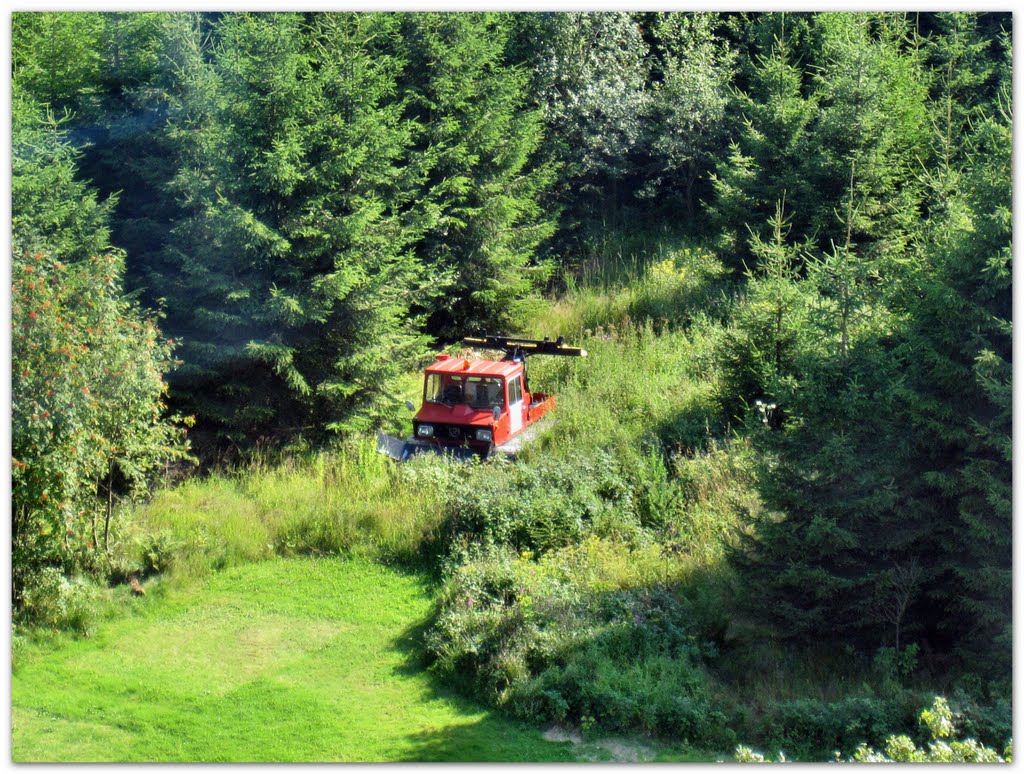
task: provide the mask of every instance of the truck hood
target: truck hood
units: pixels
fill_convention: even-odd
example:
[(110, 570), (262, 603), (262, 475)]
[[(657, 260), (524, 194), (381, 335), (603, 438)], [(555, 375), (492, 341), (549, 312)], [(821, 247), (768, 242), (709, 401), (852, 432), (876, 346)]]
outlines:
[(494, 423), (492, 410), (474, 408), (464, 404), (457, 404), (453, 406), (447, 406), (440, 404), (424, 404), (414, 417), (415, 421), (422, 422), (485, 426), (488, 427)]

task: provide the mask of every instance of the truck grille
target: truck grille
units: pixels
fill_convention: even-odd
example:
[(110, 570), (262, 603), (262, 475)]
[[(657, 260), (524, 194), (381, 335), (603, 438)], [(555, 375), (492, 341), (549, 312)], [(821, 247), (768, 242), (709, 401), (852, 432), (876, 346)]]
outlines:
[(450, 425), (434, 422), (434, 438), (440, 441), (445, 441), (451, 443), (462, 443), (463, 440), (473, 438), (473, 428), (468, 425)]
[(453, 441), (461, 441), (467, 436), (471, 438), (472, 428), (464, 426), (451, 424), (435, 424), (435, 438)]

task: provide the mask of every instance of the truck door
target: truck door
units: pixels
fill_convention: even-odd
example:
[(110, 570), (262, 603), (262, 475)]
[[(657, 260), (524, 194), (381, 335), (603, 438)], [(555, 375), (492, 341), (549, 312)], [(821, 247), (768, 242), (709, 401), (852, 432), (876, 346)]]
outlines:
[(508, 383), (509, 421), (509, 430), (510, 434), (515, 434), (522, 430), (523, 424), (523, 401), (522, 380), (521, 375), (518, 375)]

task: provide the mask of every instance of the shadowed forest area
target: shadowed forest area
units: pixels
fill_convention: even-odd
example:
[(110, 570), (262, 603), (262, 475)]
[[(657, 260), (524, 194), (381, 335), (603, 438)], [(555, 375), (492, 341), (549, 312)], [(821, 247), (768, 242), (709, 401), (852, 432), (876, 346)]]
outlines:
[[(391, 623), (415, 625), (402, 647), (413, 653), (395, 685), (434, 686), (443, 696), (400, 720), (405, 758), (563, 760), (614, 734), (663, 759), (1010, 760), (1011, 753), (1012, 593), (1012, 16), (1008, 13), (178, 13), (17, 12), (12, 19), (12, 576), (15, 751), (47, 761), (44, 713), (85, 724), (43, 685), (50, 666), (66, 673), (84, 648), (113, 660), (136, 626), (188, 635), (225, 578), (266, 577), (310, 590), (283, 614), (313, 620), (324, 644), (307, 666), (345, 671), (353, 654), (387, 640), (364, 615), (359, 633), (338, 634), (347, 592), (381, 571), (380, 605), (411, 605)], [(589, 357), (531, 359), (530, 383), (558, 397), (550, 425), (515, 458), (465, 464), (434, 456), (399, 465), (375, 452), (376, 430), (408, 434), (425, 364), (479, 332), (564, 338)], [(163, 760), (385, 760), (388, 742), (307, 744), (313, 726), (288, 725), (291, 742), (239, 751), (213, 738), (178, 747), (130, 720), (116, 701), (104, 727), (116, 745), (72, 744), (84, 759), (136, 759), (143, 739)], [(138, 668), (128, 676), (91, 672), (80, 701), (99, 706), (146, 683)], [(272, 703), (251, 717), (228, 694), (209, 704), (209, 724), (226, 711), (238, 727), (279, 723)], [(250, 703), (293, 673), (275, 663), (244, 687), (229, 666), (221, 677)], [(277, 630), (252, 630), (256, 650), (291, 647)], [(323, 573), (334, 608), (320, 611), (307, 572)], [(570, 750), (533, 737), (550, 728), (583, 740)], [(261, 585), (247, 604), (274, 605)], [(174, 729), (174, 699), (159, 720)]]

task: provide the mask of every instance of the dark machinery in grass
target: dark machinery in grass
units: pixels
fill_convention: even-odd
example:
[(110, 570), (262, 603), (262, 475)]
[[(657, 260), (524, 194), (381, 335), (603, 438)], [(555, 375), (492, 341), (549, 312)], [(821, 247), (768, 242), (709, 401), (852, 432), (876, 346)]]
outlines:
[(378, 451), (403, 461), (420, 452), (442, 452), (464, 459), (476, 456), (487, 459), (495, 451), (513, 454), (530, 435), (526, 431), (555, 407), (555, 397), (549, 394), (530, 392), (525, 359), (536, 354), (581, 357), (587, 354), (583, 349), (565, 346), (561, 337), (555, 341), (484, 335), (463, 338), (462, 344), (473, 348), (502, 351), (504, 355), (501, 360), (471, 359), (438, 354), (432, 364), (425, 369), (422, 405), (412, 418), (413, 434), (407, 441), (382, 433), (378, 435)]

